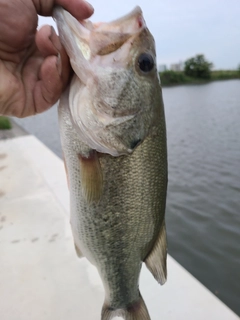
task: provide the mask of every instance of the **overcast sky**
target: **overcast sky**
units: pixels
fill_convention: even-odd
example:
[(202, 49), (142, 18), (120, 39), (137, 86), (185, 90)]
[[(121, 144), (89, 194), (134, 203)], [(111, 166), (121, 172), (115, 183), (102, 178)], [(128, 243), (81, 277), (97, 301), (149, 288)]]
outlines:
[[(203, 0), (199, 1), (189, 0), (127, 0), (123, 1), (103, 0), (92, 0), (91, 3), (95, 9), (95, 12), (91, 19), (93, 21), (111, 21), (129, 12), (137, 5), (141, 7), (147, 24), (156, 41), (157, 55), (158, 63), (168, 65), (182, 61), (199, 53), (203, 53), (209, 61), (214, 63), (215, 69), (236, 69), (240, 62), (240, 0)], [(40, 17), (39, 21), (39, 25), (49, 23), (53, 20)]]

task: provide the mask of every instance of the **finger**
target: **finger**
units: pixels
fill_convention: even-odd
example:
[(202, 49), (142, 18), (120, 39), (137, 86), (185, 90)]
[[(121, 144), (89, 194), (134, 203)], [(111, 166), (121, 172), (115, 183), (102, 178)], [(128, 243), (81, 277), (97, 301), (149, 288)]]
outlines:
[(35, 38), (36, 45), (43, 56), (46, 57), (50, 55), (57, 55), (61, 52), (62, 48), (62, 46), (58, 36), (57, 35), (53, 27), (49, 26), (50, 25), (46, 25), (41, 28), (41, 29), (37, 31)]
[[(44, 26), (37, 32), (36, 37), (36, 43), (39, 50), (43, 57), (47, 58), (45, 57), (52, 55), (60, 56), (61, 59), (57, 59), (59, 63), (57, 65), (58, 71), (61, 76), (62, 71), (62, 69), (64, 73), (69, 71), (70, 66), (69, 65), (69, 59), (66, 53), (65, 49), (62, 45), (59, 38), (56, 33), (53, 27), (49, 26)], [(64, 79), (68, 79), (68, 74), (63, 74)]]
[(55, 3), (61, 6), (71, 13), (76, 19), (81, 20), (88, 18), (93, 14), (94, 10), (94, 9), (91, 4), (90, 5), (87, 1), (75, 0), (56, 0)]
[(71, 13), (76, 19), (81, 20), (88, 18), (92, 15), (94, 10), (92, 6), (86, 1), (82, 0), (33, 0), (34, 5), (38, 14), (45, 16), (51, 16), (52, 14), (53, 9), (54, 5), (59, 5), (61, 6)]
[(35, 86), (34, 95), (36, 113), (40, 113), (46, 110), (54, 104), (59, 99), (62, 92), (66, 86), (68, 81), (70, 71), (70, 67), (67, 60), (67, 64), (63, 56), (63, 62), (62, 60), (60, 54), (58, 57), (54, 56), (48, 56), (44, 61), (41, 67), (40, 74), (40, 79)]

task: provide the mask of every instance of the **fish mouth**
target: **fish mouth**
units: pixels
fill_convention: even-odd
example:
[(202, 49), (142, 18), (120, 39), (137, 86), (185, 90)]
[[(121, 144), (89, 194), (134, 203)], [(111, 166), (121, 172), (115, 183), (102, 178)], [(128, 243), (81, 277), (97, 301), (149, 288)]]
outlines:
[[(93, 23), (89, 20), (78, 21), (69, 13), (59, 6), (55, 6), (53, 13), (53, 16), (57, 23), (57, 25), (60, 30), (63, 28), (68, 29), (68, 33), (72, 34), (73, 38), (67, 40), (74, 42), (71, 46), (77, 46), (84, 58), (89, 61), (93, 57), (97, 55), (106, 55), (115, 51), (121, 47), (124, 43), (134, 35), (142, 31), (146, 26), (142, 11), (139, 6), (135, 7), (131, 12), (124, 16), (111, 22), (105, 23)], [(66, 48), (69, 57), (72, 58), (73, 53), (71, 48)], [(64, 33), (60, 31), (60, 37)]]
[(141, 8), (138, 6), (128, 14), (123, 17), (108, 23), (92, 23), (89, 21), (84, 21), (80, 22), (82, 26), (89, 30), (92, 34), (89, 42), (89, 46), (92, 53), (92, 55), (104, 55), (109, 54), (117, 50), (130, 38), (135, 34), (140, 32), (146, 25), (143, 17)]

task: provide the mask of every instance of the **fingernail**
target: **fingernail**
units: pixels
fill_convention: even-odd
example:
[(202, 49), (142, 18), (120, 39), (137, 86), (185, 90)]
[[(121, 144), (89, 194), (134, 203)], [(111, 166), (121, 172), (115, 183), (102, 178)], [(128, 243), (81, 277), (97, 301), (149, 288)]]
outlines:
[(62, 62), (60, 53), (59, 52), (57, 58), (56, 63), (56, 67), (60, 77), (61, 77), (62, 73)]
[(90, 11), (94, 11), (94, 10), (93, 6), (89, 3), (90, 2), (84, 1), (88, 7)]

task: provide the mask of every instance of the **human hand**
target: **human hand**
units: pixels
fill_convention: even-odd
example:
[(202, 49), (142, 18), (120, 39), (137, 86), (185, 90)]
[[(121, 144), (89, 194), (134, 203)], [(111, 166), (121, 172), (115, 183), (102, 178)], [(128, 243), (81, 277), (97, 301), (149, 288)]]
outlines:
[(61, 5), (79, 20), (88, 18), (93, 12), (92, 7), (86, 2), (82, 0), (0, 0), (0, 114), (20, 117), (24, 117), (45, 111), (57, 101), (68, 83), (71, 70), (68, 57), (57, 36), (52, 26), (45, 26), (38, 31), (37, 30), (38, 15), (51, 16), (54, 5)]

